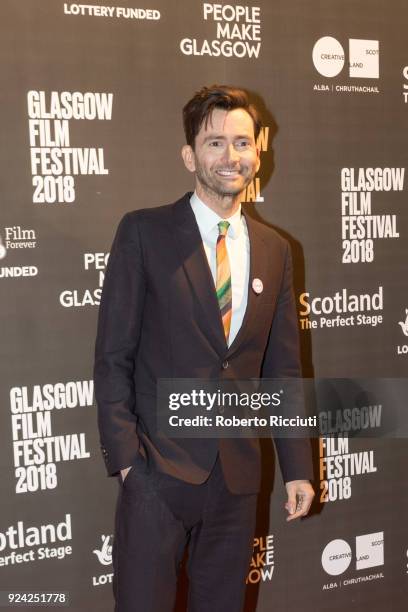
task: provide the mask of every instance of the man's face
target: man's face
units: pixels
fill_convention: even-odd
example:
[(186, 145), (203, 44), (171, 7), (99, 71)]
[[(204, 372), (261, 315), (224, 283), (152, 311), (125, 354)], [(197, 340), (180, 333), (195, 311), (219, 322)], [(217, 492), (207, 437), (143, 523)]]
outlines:
[(205, 195), (209, 198), (222, 199), (236, 196), (244, 190), (254, 177), (260, 165), (259, 152), (255, 143), (253, 119), (244, 109), (236, 109), (229, 111), (215, 108), (206, 124), (204, 123), (196, 137), (194, 151), (188, 146), (184, 147), (183, 158), (188, 169), (196, 174), (196, 187), (198, 195)]

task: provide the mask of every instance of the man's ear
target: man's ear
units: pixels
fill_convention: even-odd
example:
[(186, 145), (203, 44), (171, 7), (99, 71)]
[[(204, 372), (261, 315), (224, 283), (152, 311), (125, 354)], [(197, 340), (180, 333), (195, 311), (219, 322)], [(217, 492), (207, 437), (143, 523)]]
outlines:
[(195, 172), (195, 155), (193, 150), (191, 146), (189, 145), (184, 145), (182, 148), (181, 153), (185, 166), (190, 172)]

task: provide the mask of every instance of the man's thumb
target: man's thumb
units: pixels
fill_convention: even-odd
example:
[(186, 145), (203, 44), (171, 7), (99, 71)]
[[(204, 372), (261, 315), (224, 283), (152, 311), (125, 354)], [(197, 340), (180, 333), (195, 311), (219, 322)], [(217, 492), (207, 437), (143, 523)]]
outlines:
[(290, 514), (294, 514), (296, 506), (296, 496), (294, 493), (290, 493), (289, 495), (288, 493), (288, 500), (285, 506), (289, 513)]

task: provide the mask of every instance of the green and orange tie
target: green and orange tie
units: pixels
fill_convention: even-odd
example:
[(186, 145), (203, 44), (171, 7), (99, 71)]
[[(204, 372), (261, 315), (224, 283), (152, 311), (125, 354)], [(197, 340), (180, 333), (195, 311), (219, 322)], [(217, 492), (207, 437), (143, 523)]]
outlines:
[(231, 276), (230, 266), (226, 244), (226, 236), (230, 223), (226, 220), (218, 222), (219, 234), (216, 246), (216, 261), (217, 265), (216, 276), (216, 291), (222, 318), (225, 337), (228, 343), (231, 324), (232, 310), (232, 299)]

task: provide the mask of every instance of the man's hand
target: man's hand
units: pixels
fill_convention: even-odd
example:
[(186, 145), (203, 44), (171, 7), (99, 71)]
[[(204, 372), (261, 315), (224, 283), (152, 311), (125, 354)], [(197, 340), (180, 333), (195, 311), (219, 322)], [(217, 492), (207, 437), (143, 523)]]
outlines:
[(132, 466), (130, 466), (121, 470), (122, 482), (124, 481), (126, 477)]
[(309, 480), (295, 480), (286, 483), (286, 490), (288, 494), (288, 500), (285, 505), (285, 507), (288, 511), (289, 515), (286, 520), (290, 521), (299, 517), (306, 516), (309, 510), (315, 494)]

